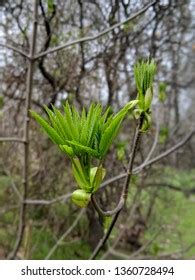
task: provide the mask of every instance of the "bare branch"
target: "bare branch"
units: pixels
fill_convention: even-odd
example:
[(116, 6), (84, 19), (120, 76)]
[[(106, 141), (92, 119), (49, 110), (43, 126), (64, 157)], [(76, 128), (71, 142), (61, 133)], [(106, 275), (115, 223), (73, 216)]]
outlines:
[(151, 2), (151, 3), (147, 5), (139, 11), (132, 16), (129, 17), (125, 20), (110, 27), (101, 32), (94, 36), (90, 36), (84, 37), (62, 45), (48, 50), (37, 55), (36, 56), (35, 58), (38, 59), (44, 56), (57, 51), (64, 49), (69, 47), (83, 42), (87, 42), (91, 41), (96, 40), (101, 37), (105, 35), (113, 30), (134, 19), (142, 14), (157, 2), (155, 1), (157, 0)]
[[(171, 154), (183, 146), (191, 139), (195, 132), (195, 130), (192, 130), (186, 137), (173, 147), (164, 152), (150, 160), (141, 164), (140, 166), (134, 168), (132, 172), (134, 173), (132, 174), (136, 174), (138, 173), (142, 170), (148, 166), (152, 165), (153, 163), (157, 162)], [(124, 177), (128, 174), (125, 172), (107, 180), (103, 183), (101, 184), (101, 188), (103, 188), (109, 184), (110, 184), (121, 179), (126, 178)]]
[(51, 200), (35, 200), (27, 199), (23, 202), (26, 204), (39, 205), (49, 205), (59, 202), (63, 202), (63, 203), (69, 199), (72, 195), (72, 193), (68, 193), (68, 194), (61, 196)]
[(0, 140), (0, 142), (16, 142), (23, 143), (26, 142), (22, 139), (13, 137), (1, 137)]
[(195, 130), (192, 130), (184, 139), (174, 146), (158, 156), (157, 156), (150, 160), (144, 163), (137, 167), (133, 170), (134, 174), (136, 174), (140, 172), (140, 171), (146, 167), (151, 165), (166, 157), (170, 154), (174, 152), (178, 149), (183, 146), (191, 139), (195, 132)]
[(23, 51), (8, 44), (6, 44), (0, 43), (0, 46), (11, 50), (23, 56), (24, 57), (29, 59), (29, 55)]

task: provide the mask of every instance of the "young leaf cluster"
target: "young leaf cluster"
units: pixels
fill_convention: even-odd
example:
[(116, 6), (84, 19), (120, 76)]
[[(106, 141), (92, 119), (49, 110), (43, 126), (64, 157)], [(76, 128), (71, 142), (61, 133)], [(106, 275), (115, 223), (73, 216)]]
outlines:
[(64, 152), (71, 158), (75, 157), (82, 158), (87, 156), (102, 159), (105, 155), (118, 133), (121, 123), (128, 111), (134, 107), (139, 101), (135, 100), (128, 103), (116, 114), (110, 114), (110, 109), (108, 108), (104, 113), (100, 104), (92, 104), (87, 113), (84, 107), (80, 115), (74, 106), (70, 106), (67, 101), (64, 107), (64, 114), (54, 106), (52, 110), (45, 106), (45, 109), (50, 120), (46, 120), (32, 110), (31, 114), (40, 125), (54, 143), (58, 145), (60, 149)]
[[(31, 115), (40, 125), (50, 138), (64, 153), (68, 155), (72, 163), (72, 169), (74, 177), (80, 189), (73, 192), (72, 199), (74, 203), (81, 207), (86, 207), (90, 200), (90, 194), (97, 191), (105, 175), (105, 170), (102, 166), (103, 159), (118, 133), (121, 123), (128, 111), (134, 108), (138, 102), (137, 100), (133, 100), (125, 105), (117, 114), (111, 114), (109, 107), (104, 113), (101, 104), (91, 104), (91, 105), (87, 113), (84, 107), (80, 115), (74, 106), (70, 106), (68, 102), (65, 104), (63, 113), (53, 106), (52, 110), (45, 106), (45, 110), (48, 116), (48, 121), (32, 110)], [(100, 160), (98, 167), (92, 167), (92, 159)]]
[(135, 66), (134, 67), (134, 73), (136, 85), (138, 92), (137, 100), (138, 99), (139, 100), (138, 105), (138, 109), (134, 110), (134, 114), (137, 119), (141, 117), (141, 113), (144, 118), (142, 129), (142, 131), (147, 131), (151, 124), (151, 112), (150, 108), (152, 103), (153, 95), (153, 84), (154, 78), (156, 71), (156, 65), (154, 61), (154, 60), (149, 61), (149, 59), (147, 62), (141, 61), (142, 62), (137, 62)]

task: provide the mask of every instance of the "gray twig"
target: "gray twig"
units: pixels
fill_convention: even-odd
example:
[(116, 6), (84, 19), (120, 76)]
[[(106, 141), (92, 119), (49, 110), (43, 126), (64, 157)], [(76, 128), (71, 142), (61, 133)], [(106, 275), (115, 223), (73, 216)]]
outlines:
[(143, 8), (132, 16), (129, 17), (125, 20), (110, 27), (101, 32), (94, 36), (89, 36), (74, 40), (68, 43), (63, 44), (63, 45), (52, 48), (44, 52), (42, 52), (37, 55), (36, 54), (36, 59), (38, 59), (44, 56), (69, 47), (74, 45), (95, 40), (105, 35), (115, 29), (125, 24), (131, 20), (132, 20), (144, 13), (147, 10), (156, 3), (156, 0), (150, 3)]

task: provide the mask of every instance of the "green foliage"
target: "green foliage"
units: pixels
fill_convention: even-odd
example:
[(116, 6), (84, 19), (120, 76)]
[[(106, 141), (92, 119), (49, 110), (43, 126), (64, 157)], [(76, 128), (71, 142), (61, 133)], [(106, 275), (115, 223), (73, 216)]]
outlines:
[[(80, 114), (74, 106), (70, 106), (67, 101), (64, 107), (64, 113), (62, 113), (56, 108), (52, 106), (52, 110), (45, 106), (44, 107), (49, 119), (48, 121), (43, 118), (35, 112), (31, 111), (32, 116), (40, 125), (50, 138), (59, 148), (63, 152), (69, 157), (72, 163), (72, 169), (74, 177), (81, 190), (76, 190), (73, 194), (72, 201), (81, 207), (83, 207), (87, 205), (90, 199), (89, 193), (97, 191), (104, 177), (106, 172), (101, 163), (117, 135), (119, 131), (122, 121), (128, 112), (134, 108), (139, 101), (135, 100), (128, 102), (116, 115), (110, 113), (110, 107), (104, 113), (100, 104), (96, 105), (92, 103), (87, 113), (84, 107), (81, 114)], [(95, 159), (100, 161), (98, 167), (93, 167), (91, 161)]]
[[(158, 230), (161, 225), (165, 226), (164, 227), (150, 247), (149, 249), (149, 253), (155, 256), (160, 254), (172, 252), (181, 250), (187, 247), (194, 242), (195, 228), (195, 222), (194, 218), (195, 214), (195, 204), (193, 200), (193, 197), (189, 198), (185, 195), (186, 191), (194, 188), (195, 170), (178, 170), (170, 167), (164, 168), (161, 165), (160, 172), (160, 177), (158, 178), (159, 182), (164, 182), (182, 189), (183, 192), (174, 191), (162, 185), (161, 187), (157, 186), (151, 188), (158, 188), (158, 194), (156, 200), (151, 222), (147, 232), (145, 234), (145, 239), (150, 240)], [(183, 257), (186, 258), (195, 254), (195, 248), (193, 247), (189, 252), (185, 251)], [(159, 217), (158, 213), (162, 213)], [(148, 201), (149, 204), (149, 197), (147, 197)], [(144, 198), (142, 200), (145, 204)], [(146, 191), (145, 196), (146, 198)]]
[[(142, 62), (137, 62), (134, 68), (134, 74), (137, 88), (138, 92), (139, 107), (144, 110), (149, 108), (145, 108), (145, 103), (146, 103), (144, 99), (146, 94), (147, 90), (150, 89), (150, 95), (152, 95), (153, 88), (153, 84), (154, 78), (156, 71), (156, 65), (154, 61), (154, 60), (149, 61), (149, 59), (147, 62), (141, 61)], [(150, 99), (152, 99), (151, 96)]]
[[(86, 207), (90, 200), (90, 194), (97, 191), (105, 175), (106, 170), (102, 167), (102, 163), (110, 147), (118, 134), (122, 122), (128, 111), (132, 111), (138, 104), (138, 109), (135, 110), (135, 117), (138, 118), (142, 117), (143, 119), (142, 131), (147, 131), (151, 124), (151, 109), (150, 111), (153, 95), (153, 81), (156, 70), (156, 65), (153, 60), (145, 62), (138, 62), (134, 68), (135, 78), (138, 91), (138, 100), (134, 100), (127, 103), (117, 114), (111, 113), (111, 109), (109, 107), (104, 113), (101, 105), (92, 103), (87, 113), (84, 107), (81, 114), (80, 114), (74, 106), (70, 106), (67, 100), (64, 109), (64, 113), (53, 106), (52, 110), (45, 106), (49, 121), (47, 121), (35, 112), (31, 111), (31, 114), (40, 125), (50, 138), (59, 148), (63, 152), (69, 157), (72, 163), (72, 169), (74, 177), (80, 189), (75, 191), (72, 197), (72, 201), (81, 207)], [(99, 161), (97, 167), (92, 165), (93, 160)]]
[(89, 109), (88, 113), (83, 109), (81, 116), (75, 107), (71, 107), (67, 101), (64, 107), (64, 114), (54, 107), (53, 106), (53, 111), (45, 106), (45, 109), (48, 115), (50, 123), (35, 112), (31, 111), (32, 115), (45, 131), (53, 142), (70, 157), (76, 157), (81, 158), (87, 155), (101, 160), (110, 147), (119, 130), (121, 123), (128, 111), (136, 105), (137, 101), (131, 101), (124, 108), (115, 115), (108, 116), (109, 110), (102, 114), (102, 108), (100, 104), (96, 105), (92, 104)]
[[(61, 145), (59, 144), (63, 144), (64, 141), (61, 135), (57, 133), (58, 132), (54, 129), (56, 128), (51, 127), (46, 121), (35, 112), (31, 111), (31, 114), (42, 127), (48, 135), (52, 141), (56, 144)], [(57, 129), (57, 127), (55, 123), (55, 122), (54, 120), (54, 125), (55, 125)]]

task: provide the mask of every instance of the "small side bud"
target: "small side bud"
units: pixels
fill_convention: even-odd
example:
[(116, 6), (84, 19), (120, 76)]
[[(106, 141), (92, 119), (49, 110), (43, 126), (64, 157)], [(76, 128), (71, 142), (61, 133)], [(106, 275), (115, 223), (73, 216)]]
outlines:
[(145, 110), (149, 109), (151, 106), (152, 101), (153, 97), (153, 92), (151, 87), (149, 88), (148, 88), (146, 92), (144, 102), (145, 100)]
[(133, 112), (133, 114), (135, 118), (135, 119), (139, 119), (141, 115), (142, 111), (141, 109), (135, 109)]
[(101, 183), (105, 176), (106, 172), (106, 170), (101, 166), (97, 167), (94, 167), (90, 169), (90, 181), (92, 188), (93, 192), (97, 191), (97, 190), (99, 187)]
[(72, 194), (72, 202), (78, 206), (82, 208), (88, 207), (87, 206), (89, 203), (91, 199), (91, 194), (86, 192), (85, 190), (79, 189), (77, 190), (75, 190)]
[(147, 132), (150, 127), (152, 122), (151, 116), (152, 115), (145, 113), (143, 124), (141, 130), (143, 132)]

